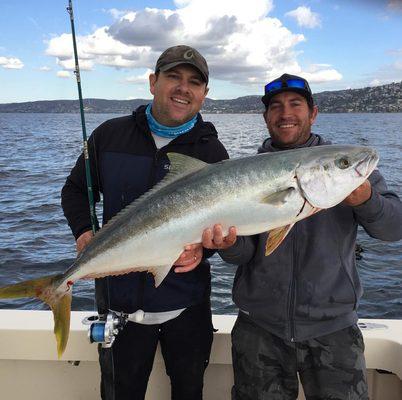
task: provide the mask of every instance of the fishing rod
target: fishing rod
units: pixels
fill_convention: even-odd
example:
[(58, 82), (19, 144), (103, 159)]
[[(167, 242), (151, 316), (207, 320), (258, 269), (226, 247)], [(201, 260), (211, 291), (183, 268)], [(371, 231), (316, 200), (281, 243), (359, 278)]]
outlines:
[(87, 139), (85, 119), (83, 103), (80, 74), (76, 41), (73, 11), (72, 0), (69, 0), (67, 10), (70, 16), (71, 27), (73, 43), (75, 66), (74, 74), (75, 74), (77, 82), (79, 99), (81, 120), (83, 140), (83, 150), (85, 165), (85, 170), (87, 187), (89, 204), (91, 226), (93, 234), (95, 234), (97, 227), (97, 222), (93, 192), (89, 158), (88, 143)]
[[(74, 51), (75, 67), (74, 73), (76, 76), (78, 90), (80, 109), (83, 139), (83, 150), (85, 165), (85, 170), (87, 186), (91, 225), (93, 234), (97, 231), (98, 226), (97, 222), (93, 192), (89, 158), (88, 144), (86, 130), (82, 93), (78, 56), (76, 41), (73, 10), (72, 0), (69, 0), (67, 10), (70, 16), (71, 27)], [(99, 315), (94, 315), (87, 317), (82, 321), (84, 325), (88, 325), (88, 337), (91, 343), (99, 343), (106, 348), (111, 347), (114, 342), (116, 335), (122, 330), (126, 323), (128, 316), (124, 315), (118, 315), (110, 311), (101, 319)]]

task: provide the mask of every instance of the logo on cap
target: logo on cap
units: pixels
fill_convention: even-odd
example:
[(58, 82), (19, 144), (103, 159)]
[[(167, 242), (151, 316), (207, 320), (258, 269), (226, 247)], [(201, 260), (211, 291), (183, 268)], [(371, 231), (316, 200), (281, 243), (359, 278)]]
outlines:
[(194, 55), (192, 50), (188, 50), (184, 53), (183, 58), (187, 59), (191, 59), (194, 58)]

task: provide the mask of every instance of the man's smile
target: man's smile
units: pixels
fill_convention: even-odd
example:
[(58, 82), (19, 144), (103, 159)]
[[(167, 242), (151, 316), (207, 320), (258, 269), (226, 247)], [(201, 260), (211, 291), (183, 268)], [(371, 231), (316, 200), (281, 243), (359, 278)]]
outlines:
[(296, 124), (292, 123), (285, 123), (287, 124), (282, 123), (284, 124), (278, 124), (278, 127), (281, 128), (292, 128), (296, 126)]
[(171, 97), (171, 99), (172, 101), (177, 103), (186, 105), (190, 104), (190, 101), (182, 99), (180, 99), (176, 97)]

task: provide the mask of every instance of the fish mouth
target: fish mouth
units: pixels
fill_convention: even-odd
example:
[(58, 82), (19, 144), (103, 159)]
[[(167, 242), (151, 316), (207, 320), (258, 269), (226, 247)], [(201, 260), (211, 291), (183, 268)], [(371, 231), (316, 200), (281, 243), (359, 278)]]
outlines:
[(356, 164), (355, 169), (355, 170), (359, 177), (367, 178), (372, 172), (376, 166), (378, 162), (379, 159), (376, 153), (372, 153), (367, 155), (360, 161)]

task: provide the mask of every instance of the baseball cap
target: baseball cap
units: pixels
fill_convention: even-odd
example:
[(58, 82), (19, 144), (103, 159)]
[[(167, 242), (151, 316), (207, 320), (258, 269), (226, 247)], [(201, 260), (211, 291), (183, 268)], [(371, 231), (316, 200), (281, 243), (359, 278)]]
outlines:
[(264, 89), (265, 93), (261, 99), (265, 106), (268, 107), (271, 100), (274, 96), (280, 93), (287, 91), (292, 91), (297, 93), (305, 97), (308, 104), (311, 108), (314, 104), (314, 100), (313, 99), (312, 92), (307, 81), (303, 78), (298, 76), (285, 73), (281, 76), (265, 85)]
[(158, 59), (155, 68), (155, 73), (160, 71), (164, 72), (178, 65), (183, 64), (187, 64), (191, 65), (197, 69), (200, 73), (204, 81), (208, 84), (209, 76), (209, 72), (207, 63), (204, 57), (195, 49), (189, 46), (185, 45), (179, 45), (168, 48), (164, 51)]

